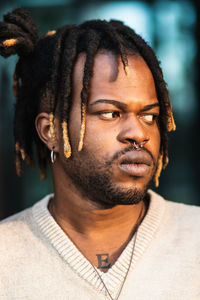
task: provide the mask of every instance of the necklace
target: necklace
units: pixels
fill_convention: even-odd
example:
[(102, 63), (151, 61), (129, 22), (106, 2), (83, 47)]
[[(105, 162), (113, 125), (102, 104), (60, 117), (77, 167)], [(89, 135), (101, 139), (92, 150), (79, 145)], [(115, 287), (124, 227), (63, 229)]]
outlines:
[[(90, 264), (94, 270), (98, 277), (102, 283), (108, 295), (111, 300), (118, 300), (127, 277), (130, 269), (134, 252), (138, 229), (145, 215), (146, 207), (144, 203), (144, 201), (139, 215), (135, 226), (134, 227), (133, 231), (133, 235), (135, 235), (133, 243), (132, 250), (130, 258), (128, 267), (122, 283), (119, 290), (116, 298), (114, 299), (109, 291), (100, 274), (93, 264), (89, 261)], [(52, 206), (52, 202), (50, 202), (48, 208), (51, 214), (56, 221), (57, 222), (55, 214)], [(76, 246), (78, 250), (78, 248), (77, 245), (73, 242)], [(144, 215), (143, 212), (143, 208), (144, 210)], [(71, 237), (70, 239), (72, 240)]]
[(98, 271), (94, 266), (92, 263), (90, 263), (93, 268), (101, 281), (108, 295), (111, 300), (116, 300), (118, 299), (120, 295), (125, 282), (129, 272), (131, 265), (134, 252), (135, 244), (136, 242), (138, 229), (142, 221), (144, 216), (142, 216), (143, 210), (143, 206), (142, 208), (139, 215), (137, 222), (133, 231), (134, 232), (133, 234), (135, 235), (133, 244), (132, 249), (131, 255), (128, 267), (124, 278), (120, 288), (118, 292), (118, 294), (116, 298), (114, 299), (111, 295), (111, 294), (108, 289), (101, 276)]
[[(132, 249), (131, 255), (128, 267), (124, 278), (117, 296), (115, 299), (116, 300), (118, 299), (120, 295), (125, 282), (129, 271), (130, 269), (131, 264), (134, 252), (135, 244), (137, 236), (137, 232), (136, 231), (135, 236)], [(102, 283), (108, 295), (111, 300), (115, 300), (114, 299), (111, 295), (108, 289), (101, 276), (95, 267), (91, 264), (91, 265), (95, 271)]]

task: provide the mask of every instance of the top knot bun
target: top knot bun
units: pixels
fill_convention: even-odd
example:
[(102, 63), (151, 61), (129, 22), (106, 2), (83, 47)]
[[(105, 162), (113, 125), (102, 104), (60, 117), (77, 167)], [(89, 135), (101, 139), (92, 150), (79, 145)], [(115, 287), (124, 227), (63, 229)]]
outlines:
[(28, 55), (32, 52), (38, 40), (38, 33), (37, 28), (29, 12), (22, 8), (18, 8), (4, 16), (4, 22), (0, 22), (0, 55), (7, 57), (14, 54), (18, 54), (20, 56)]

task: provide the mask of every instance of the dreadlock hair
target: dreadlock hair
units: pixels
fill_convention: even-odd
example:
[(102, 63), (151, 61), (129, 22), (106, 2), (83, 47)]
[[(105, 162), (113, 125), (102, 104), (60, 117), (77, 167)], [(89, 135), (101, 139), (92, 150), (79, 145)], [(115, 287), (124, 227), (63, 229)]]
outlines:
[(75, 63), (79, 54), (84, 52), (86, 55), (83, 78), (83, 85), (81, 93), (81, 120), (80, 139), (78, 147), (78, 151), (82, 151), (84, 139), (87, 109), (87, 105), (90, 94), (90, 84), (93, 73), (93, 69), (94, 59), (97, 52), (102, 50), (110, 51), (121, 58), (126, 75), (129, 76), (128, 62), (127, 55), (136, 55), (140, 56), (145, 60), (153, 75), (160, 107), (160, 114), (158, 122), (161, 138), (160, 154), (155, 177), (155, 183), (157, 187), (160, 181), (158, 181), (162, 168), (165, 168), (168, 162), (168, 139), (167, 135), (168, 131), (175, 130), (175, 125), (168, 93), (160, 65), (151, 47), (133, 30), (126, 26), (120, 21), (112, 20), (108, 22), (104, 20), (93, 20), (85, 22), (79, 26), (75, 25), (65, 26), (60, 28), (56, 31), (50, 31), (39, 39), (36, 26), (29, 12), (22, 8), (18, 8), (4, 16), (4, 22), (0, 22), (0, 54), (5, 57), (15, 54), (19, 56), (14, 75), (13, 91), (16, 98), (14, 125), (15, 149), (15, 158), (17, 174), (22, 177), (22, 162), (23, 160), (30, 165), (34, 166), (33, 147), (34, 142), (37, 147), (39, 164), (41, 173), (41, 178), (45, 178), (46, 166), (49, 161), (49, 151), (39, 138), (34, 125), (35, 118), (39, 112), (44, 111), (49, 114), (51, 138), (55, 140), (54, 120), (55, 114), (58, 114), (62, 130), (64, 145), (64, 154), (68, 158), (72, 155), (68, 130), (69, 116), (72, 99), (72, 76)]

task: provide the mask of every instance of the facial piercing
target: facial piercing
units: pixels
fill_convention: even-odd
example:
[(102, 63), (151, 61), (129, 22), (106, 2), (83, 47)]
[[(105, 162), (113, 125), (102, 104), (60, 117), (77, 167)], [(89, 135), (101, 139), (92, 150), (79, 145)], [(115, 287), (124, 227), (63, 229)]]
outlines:
[(144, 140), (144, 141), (139, 144), (138, 144), (134, 141), (133, 145), (135, 150), (140, 151), (142, 147), (143, 149), (144, 145), (144, 144), (148, 142), (148, 140)]
[(140, 144), (139, 146), (134, 140), (134, 144), (133, 145), (135, 150), (138, 150), (140, 148)]
[(53, 148), (51, 151), (51, 162), (54, 163), (55, 163), (56, 159), (56, 153), (53, 151), (54, 147)]

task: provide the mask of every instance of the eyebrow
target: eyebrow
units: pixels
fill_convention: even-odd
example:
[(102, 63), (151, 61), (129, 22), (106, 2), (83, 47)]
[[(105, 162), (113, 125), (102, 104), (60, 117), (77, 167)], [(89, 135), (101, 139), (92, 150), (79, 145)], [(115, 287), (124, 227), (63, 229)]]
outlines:
[[(115, 100), (104, 99), (100, 99), (90, 104), (91, 106), (95, 105), (99, 103), (104, 103), (111, 104), (119, 108), (120, 109), (125, 109), (129, 106), (128, 105), (122, 102)], [(141, 111), (143, 111), (141, 112), (147, 111), (155, 107), (160, 107), (160, 104), (157, 102), (147, 105), (144, 106)]]
[(147, 111), (155, 107), (160, 107), (160, 104), (157, 102), (149, 105), (143, 106), (145, 107), (141, 110), (143, 111)]
[(97, 100), (89, 105), (91, 105), (91, 106), (95, 105), (99, 103), (102, 103), (111, 104), (121, 109), (126, 109), (128, 105), (122, 102), (115, 100), (104, 99), (100, 99), (98, 100)]

